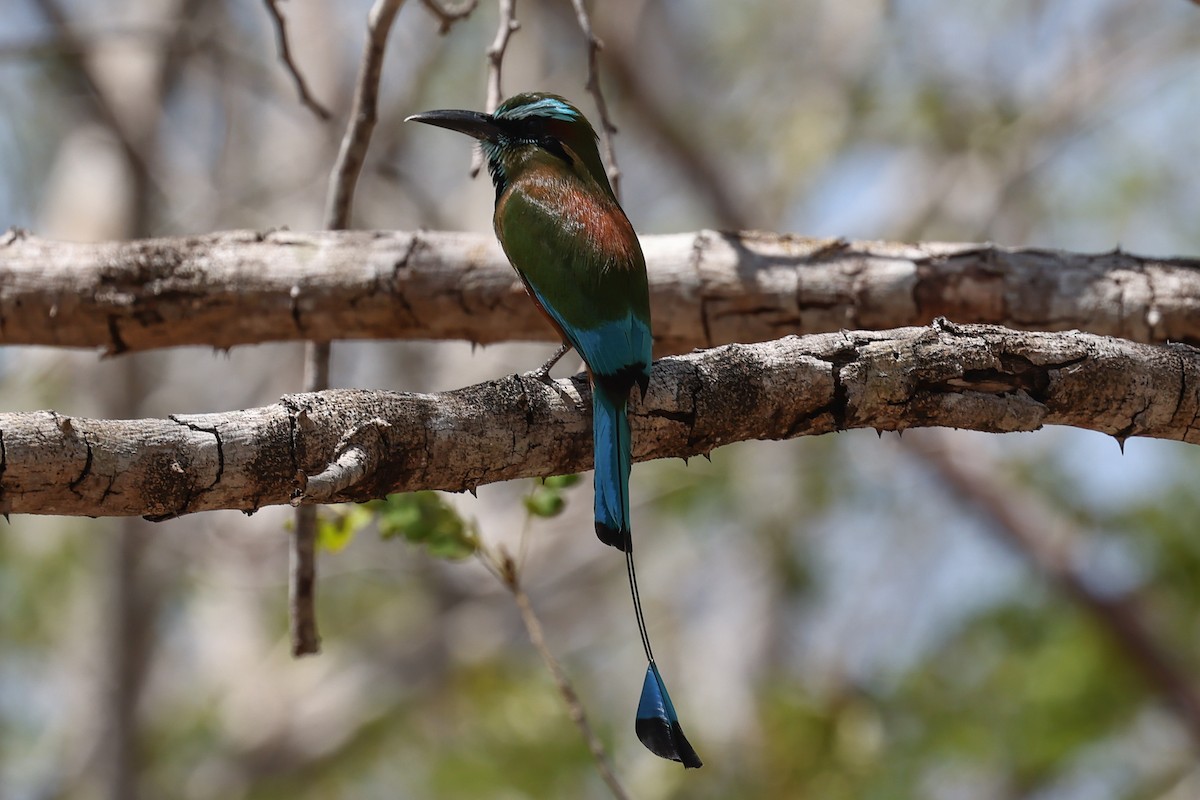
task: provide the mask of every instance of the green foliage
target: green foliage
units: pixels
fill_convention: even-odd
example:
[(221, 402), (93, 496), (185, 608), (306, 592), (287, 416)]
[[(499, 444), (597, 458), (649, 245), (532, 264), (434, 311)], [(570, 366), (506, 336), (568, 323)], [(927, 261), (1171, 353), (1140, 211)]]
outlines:
[(318, 545), (324, 550), (335, 553), (342, 551), (356, 535), (373, 524), (377, 525), (380, 536), (385, 540), (399, 537), (423, 547), (434, 557), (451, 560), (461, 560), (474, 554), (478, 547), (477, 527), (474, 523), (466, 520), (437, 491), (423, 491), (412, 493), (396, 494), (364, 504), (339, 506), (320, 516), (318, 523)]
[(1017, 602), (980, 616), (907, 677), (897, 695), (906, 729), (913, 732), (907, 743), (919, 755), (950, 763), (973, 764), (978, 768), (997, 769), (1018, 786), (1032, 788), (1047, 782), (1092, 743), (1120, 733), (1148, 698), (1146, 688), (1094, 620), (1057, 597), (1050, 604)]
[(375, 519), (375, 513), (363, 505), (345, 505), (331, 509), (328, 513), (319, 513), (317, 527), (317, 545), (323, 550), (333, 553), (341, 552), (359, 531), (370, 525)]
[(387, 499), (369, 502), (366, 506), (378, 515), (379, 534), (385, 539), (402, 537), (412, 543), (422, 545), (432, 556), (452, 560), (464, 559), (474, 554), (479, 545), (476, 525), (464, 519), (452, 505), (447, 502), (441, 494), (433, 491), (391, 495)]
[(530, 515), (537, 517), (550, 518), (557, 516), (562, 513), (566, 506), (565, 490), (577, 485), (580, 481), (580, 475), (566, 475), (564, 476), (554, 476), (543, 479), (523, 501), (526, 509)]

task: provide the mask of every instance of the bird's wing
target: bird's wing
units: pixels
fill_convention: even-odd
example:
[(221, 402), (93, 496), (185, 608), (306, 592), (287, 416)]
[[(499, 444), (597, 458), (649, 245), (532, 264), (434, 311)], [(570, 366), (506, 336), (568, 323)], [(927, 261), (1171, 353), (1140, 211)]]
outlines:
[(587, 191), (590, 185), (572, 175), (547, 174), (532, 170), (508, 188), (496, 208), (496, 231), (504, 250), (535, 299), (597, 376), (615, 375), (634, 367), (641, 373), (647, 371), (651, 356), (650, 311), (645, 263), (635, 232), (618, 205), (601, 193)]

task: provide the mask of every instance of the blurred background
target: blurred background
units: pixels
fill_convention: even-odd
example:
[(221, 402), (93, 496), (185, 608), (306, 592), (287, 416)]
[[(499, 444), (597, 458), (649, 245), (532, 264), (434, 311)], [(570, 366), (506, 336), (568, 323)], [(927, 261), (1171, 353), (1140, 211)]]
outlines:
[[(643, 750), (631, 722), (644, 667), (619, 558), (592, 537), (590, 477), (568, 491), (559, 517), (531, 518), (523, 501), (537, 484), (518, 481), (447, 499), (491, 546), (526, 547), (522, 578), (547, 632), (631, 795), (642, 798), (887, 798), (1068, 800), (1200, 797), (1200, 531), (1200, 452), (1180, 444), (1131, 440), (1058, 429), (1004, 437), (927, 430), (879, 437), (870, 432), (725, 447), (706, 460), (636, 466), (632, 493), (647, 620), (686, 729), (707, 765), (686, 773)], [(251, 517), (220, 511), (167, 522), (18, 517), (0, 523), (0, 796), (7, 798), (520, 798), (609, 796), (503, 588), (476, 560), (448, 561), (368, 530), (320, 560), (319, 609), (324, 653), (293, 661), (286, 636), (287, 511), (267, 508)], [(1005, 245), (1194, 256), (1200, 251), (1200, 7), (1184, 0), (963, 3), (946, 0), (609, 0), (593, 9), (628, 214), (642, 234), (742, 227), (849, 238), (992, 241)], [(0, 40), (0, 227), (23, 226), (44, 237), (102, 240), (251, 228), (317, 229), (363, 43), (367, 0), (282, 2), (296, 64), (335, 118), (324, 123), (297, 102), (264, 3), (227, 0), (8, 0)], [(381, 86), (381, 116), (355, 200), (356, 228), (490, 230), (492, 186), (468, 177), (469, 143), (401, 120), (425, 108), (483, 107), (485, 51), (494, 36), (498, 10), (487, 0), (445, 36), (420, 2), (409, 0), (395, 23)], [(301, 385), (301, 345), (289, 342), (217, 352), (197, 347), (102, 360), (90, 352), (0, 347), (0, 408), (123, 418), (267, 405)], [(553, 345), (371, 342), (334, 345), (334, 385), (434, 392), (536, 367)], [(504, 70), (505, 94), (540, 88), (568, 95), (596, 120), (585, 91), (586, 49), (568, 2), (522, 2)]]

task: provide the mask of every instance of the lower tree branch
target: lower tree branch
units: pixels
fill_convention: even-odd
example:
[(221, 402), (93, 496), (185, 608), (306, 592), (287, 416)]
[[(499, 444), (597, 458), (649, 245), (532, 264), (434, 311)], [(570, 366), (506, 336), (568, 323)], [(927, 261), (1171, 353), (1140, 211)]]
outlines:
[[(144, 515), (155, 520), (213, 508), (252, 511), (272, 503), (367, 500), (394, 492), (424, 489), (465, 490), (494, 481), (577, 472), (591, 467), (590, 393), (584, 376), (547, 383), (521, 376), (511, 376), (441, 394), (338, 390), (288, 396), (276, 405), (236, 412), (138, 420), (77, 420), (50, 412), (0, 414), (0, 512), (85, 515)], [(982, 325), (953, 325), (940, 320), (930, 327), (792, 337), (754, 345), (730, 345), (656, 361), (646, 399), (630, 401), (636, 460), (695, 456), (740, 439), (782, 439), (861, 427), (892, 430), (934, 425), (1003, 433), (1066, 424), (1118, 437), (1145, 436), (1200, 443), (1200, 351), (1185, 345), (1152, 346), (1082, 333), (1029, 333)], [(366, 451), (353, 460), (376, 465), (351, 485), (305, 498), (307, 476), (321, 476), (346, 453), (349, 444)]]

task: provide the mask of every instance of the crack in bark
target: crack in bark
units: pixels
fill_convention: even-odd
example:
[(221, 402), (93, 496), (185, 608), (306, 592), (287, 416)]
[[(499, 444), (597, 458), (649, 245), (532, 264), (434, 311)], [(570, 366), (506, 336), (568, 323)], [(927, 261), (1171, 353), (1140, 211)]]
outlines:
[(224, 442), (217, 427), (207, 428), (189, 421), (181, 419), (174, 414), (167, 417), (176, 423), (184, 426), (193, 431), (198, 432), (208, 433), (214, 436), (216, 442), (218, 463), (215, 477), (211, 483), (197, 493), (209, 491), (218, 485), (222, 479), (225, 467)]
[[(213, 481), (207, 487), (199, 488), (189, 481), (185, 487), (181, 486), (182, 492), (181, 500), (176, 508), (162, 513), (143, 515), (143, 519), (152, 522), (160, 522), (177, 518), (188, 513), (195, 499), (218, 486), (223, 475), (225, 464), (222, 439), (215, 427), (210, 429), (181, 419), (175, 415), (169, 415), (168, 420), (194, 431), (212, 434), (217, 442), (218, 468)], [(188, 471), (193, 465), (193, 460), (186, 458), (172, 458), (169, 464), (164, 462), (156, 465), (157, 469), (166, 468), (181, 475), (181, 480), (189, 477)], [(174, 482), (168, 480), (164, 483), (174, 487)]]
[(98, 505), (102, 507), (106, 501), (113, 493), (112, 488), (116, 480), (116, 474), (113, 473), (108, 476), (108, 482), (98, 501)]
[(422, 245), (419, 232), (414, 232), (405, 251), (398, 260), (393, 263), (391, 281), (390, 295), (402, 308), (414, 325), (420, 325), (419, 318), (401, 286), (400, 273), (409, 269), (409, 262)]
[(1158, 307), (1157, 285), (1155, 280), (1144, 264), (1136, 264), (1136, 269), (1146, 283), (1149, 300), (1144, 317), (1147, 328), (1148, 335), (1153, 338), (1157, 338), (1157, 328), (1162, 318), (1162, 314)]
[(1052, 373), (1088, 360), (1090, 356), (1086, 355), (1051, 364), (1039, 364), (1020, 354), (1002, 352), (996, 356), (1000, 364), (999, 368), (963, 369), (961, 376), (934, 381), (922, 381), (917, 385), (919, 390), (937, 393), (952, 393), (975, 392), (1000, 396), (1022, 392), (1043, 406), (1047, 403)]
[(1119, 442), (1123, 454), (1124, 451), (1124, 442), (1132, 436), (1136, 435), (1136, 430), (1139, 426), (1139, 418), (1152, 407), (1153, 402), (1150, 398), (1146, 400), (1142, 408), (1132, 414), (1128, 425), (1112, 434)]
[(86, 448), (86, 457), (84, 466), (79, 476), (68, 484), (68, 489), (82, 499), (83, 495), (78, 489), (81, 484), (91, 473), (93, 465), (94, 455), (93, 448), (86, 436), (82, 436), (81, 438)]
[(410, 261), (423, 244), (420, 240), (420, 232), (414, 232), (411, 236), (408, 246), (405, 251), (393, 264), (392, 271), (392, 280), (394, 286), (397, 282), (401, 272), (408, 269)]
[(287, 416), (289, 425), (289, 453), (292, 465), (292, 472), (296, 485), (293, 489), (291, 495), (292, 499), (302, 496), (304, 491), (303, 481), (306, 477), (300, 469), (297, 440), (300, 434), (297, 418), (301, 410), (290, 398), (285, 396), (279, 402), (288, 412)]
[[(849, 417), (849, 390), (842, 373), (846, 367), (857, 362), (861, 355), (858, 345), (848, 334), (843, 333), (848, 345), (835, 351), (826, 357), (830, 365), (833, 384), (833, 395), (828, 412), (833, 418), (836, 430), (841, 431), (846, 430)], [(825, 413), (825, 409), (817, 409), (821, 413)]]
[(850, 291), (851, 301), (849, 305), (850, 317), (849, 321), (854, 329), (863, 327), (861, 322), (863, 310), (869, 307), (865, 301), (871, 290), (870, 282), (867, 278), (867, 269), (865, 263), (860, 261), (849, 268), (847, 272), (850, 282)]
[[(1173, 353), (1179, 366), (1179, 390), (1176, 398), (1175, 405), (1176, 413), (1178, 413), (1184, 402), (1186, 397), (1187, 379), (1187, 374), (1186, 363), (1182, 355), (1178, 352)], [(1198, 413), (1200, 413), (1200, 407), (1198, 407)]]
[(690, 437), (690, 432), (694, 429), (696, 418), (696, 414), (694, 410), (690, 411), (670, 411), (658, 409), (651, 409), (643, 412), (646, 417), (666, 420), (684, 425), (689, 429), (689, 445), (693, 441)]

